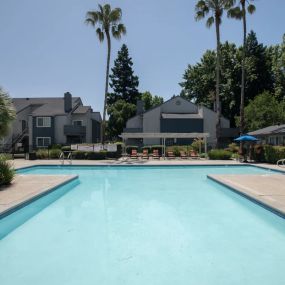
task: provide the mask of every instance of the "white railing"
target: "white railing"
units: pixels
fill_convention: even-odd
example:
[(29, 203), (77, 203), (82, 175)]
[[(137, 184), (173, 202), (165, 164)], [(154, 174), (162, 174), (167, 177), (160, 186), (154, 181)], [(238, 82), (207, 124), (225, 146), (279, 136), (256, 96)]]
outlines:
[(285, 167), (285, 159), (282, 159), (277, 161), (277, 166), (281, 167)]
[(60, 154), (59, 159), (62, 165), (64, 165), (65, 161), (66, 160), (71, 166), (72, 162), (72, 153), (71, 151), (69, 152), (65, 152), (68, 153), (67, 158), (65, 158), (65, 153), (63, 150)]

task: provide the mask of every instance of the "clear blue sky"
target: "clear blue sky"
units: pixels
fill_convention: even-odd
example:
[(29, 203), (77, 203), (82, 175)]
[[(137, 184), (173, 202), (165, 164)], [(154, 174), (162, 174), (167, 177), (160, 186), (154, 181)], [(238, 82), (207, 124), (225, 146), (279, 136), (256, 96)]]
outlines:
[[(106, 2), (91, 0), (1, 0), (0, 5), (0, 83), (13, 97), (27, 97), (62, 96), (64, 92), (69, 91), (75, 96), (81, 96), (85, 104), (90, 104), (96, 110), (102, 111), (106, 57), (106, 43), (99, 44), (93, 29), (84, 24), (85, 14), (88, 10), (97, 9), (97, 4)], [(194, 8), (196, 1), (192, 0), (178, 0), (174, 1), (166, 0), (112, 0), (108, 1), (113, 7), (121, 7), (123, 11), (123, 21), (127, 28), (127, 35), (119, 42), (113, 40), (112, 64), (118, 50), (123, 43), (127, 44), (134, 63), (134, 69), (140, 80), (140, 91), (148, 90), (157, 95), (167, 98), (180, 92), (179, 83), (188, 64), (197, 62), (206, 49), (215, 48), (215, 34), (214, 29), (207, 29), (204, 22), (194, 22)], [(255, 0), (257, 8), (256, 14), (250, 17), (248, 27), (256, 32), (259, 40), (267, 45), (280, 43), (285, 32), (285, 0)], [(228, 40), (240, 44), (242, 35), (240, 22), (225, 19), (221, 28), (222, 41)]]

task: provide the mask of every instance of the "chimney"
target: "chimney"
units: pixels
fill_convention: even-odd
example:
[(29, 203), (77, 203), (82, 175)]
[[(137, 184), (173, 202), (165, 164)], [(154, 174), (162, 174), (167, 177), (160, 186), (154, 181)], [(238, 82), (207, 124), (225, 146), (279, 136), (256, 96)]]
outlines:
[(137, 104), (136, 108), (137, 106), (136, 115), (140, 115), (143, 114), (144, 110), (144, 102), (141, 100), (137, 100), (137, 102), (136, 106)]
[(65, 93), (64, 94), (64, 109), (66, 113), (69, 113), (72, 109), (72, 97), (71, 93), (67, 92)]

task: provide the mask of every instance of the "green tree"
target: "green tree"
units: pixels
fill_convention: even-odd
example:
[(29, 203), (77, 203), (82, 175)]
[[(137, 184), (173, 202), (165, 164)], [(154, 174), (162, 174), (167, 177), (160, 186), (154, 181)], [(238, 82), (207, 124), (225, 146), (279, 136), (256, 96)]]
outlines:
[(126, 30), (125, 26), (121, 23), (122, 13), (120, 8), (111, 9), (111, 7), (108, 3), (103, 6), (99, 4), (99, 11), (87, 11), (86, 18), (85, 22), (96, 28), (96, 33), (100, 42), (103, 42), (106, 36), (107, 42), (107, 63), (106, 70), (105, 91), (104, 104), (103, 115), (103, 119), (101, 127), (101, 143), (104, 143), (105, 133), (106, 115), (107, 103), (107, 99), (109, 80), (109, 72), (111, 49), (111, 35), (116, 39), (120, 39), (122, 35), (126, 34)]
[(112, 72), (110, 76), (110, 86), (113, 90), (113, 93), (109, 93), (107, 98), (107, 102), (108, 106), (112, 105), (118, 100), (123, 100), (128, 103), (135, 104), (140, 96), (138, 89), (139, 81), (138, 77), (134, 75), (132, 58), (129, 56), (129, 52), (127, 47), (124, 43), (120, 50), (114, 63), (114, 67), (111, 70)]
[(256, 35), (252, 30), (248, 36), (246, 42), (246, 47), (247, 55), (245, 61), (246, 79), (247, 77), (245, 88), (245, 94), (248, 94), (245, 98), (245, 105), (256, 96), (266, 91), (273, 92), (273, 80), (271, 72), (270, 62), (270, 58), (268, 56), (266, 46), (258, 42)]
[(13, 104), (7, 92), (5, 92), (0, 86), (0, 138), (2, 138), (6, 135), (8, 134), (12, 121), (15, 119), (16, 115)]
[[(215, 51), (206, 51), (200, 62), (193, 66), (189, 65), (183, 77), (184, 81), (180, 84), (182, 88), (181, 96), (193, 101), (194, 103), (203, 105), (211, 109), (214, 109), (215, 97), (215, 78), (216, 56)], [(239, 111), (240, 93), (241, 54), (235, 45), (227, 42), (221, 45), (221, 67), (222, 73), (220, 85), (220, 102), (223, 115), (231, 120), (231, 125), (235, 126), (235, 117)]]
[(245, 108), (245, 124), (247, 131), (251, 131), (266, 127), (273, 125), (285, 123), (285, 102), (280, 103), (276, 99), (272, 94), (267, 91), (260, 95), (256, 96), (254, 100), (251, 100)]
[(245, 91), (245, 67), (246, 49), (247, 27), (247, 20), (246, 22), (247, 13), (252, 14), (254, 13), (256, 9), (254, 5), (249, 2), (253, 2), (253, 0), (238, 0), (238, 5), (235, 7), (228, 10), (228, 17), (233, 18), (240, 20), (242, 20), (243, 24), (243, 36), (242, 57), (242, 72), (241, 89), (240, 110), (240, 133), (243, 134), (245, 125), (244, 124), (244, 109), (245, 103), (244, 105)]
[(144, 103), (144, 110), (146, 111), (152, 108), (162, 104), (164, 102), (163, 98), (156, 95), (154, 96), (148, 91), (145, 92), (141, 94), (141, 99)]
[(217, 44), (216, 53), (217, 57), (216, 64), (216, 93), (215, 104), (217, 113), (216, 132), (217, 141), (217, 145), (219, 144), (220, 134), (221, 109), (220, 106), (220, 71), (221, 73), (220, 64), (221, 60), (220, 47), (221, 44), (220, 39), (220, 27), (222, 20), (222, 16), (224, 11), (229, 9), (234, 5), (234, 0), (199, 0), (196, 5), (196, 20), (200, 20), (205, 18), (209, 13), (211, 14), (208, 19), (207, 17), (206, 26), (210, 28), (214, 23), (216, 30), (216, 40)]
[(281, 101), (285, 99), (285, 34), (283, 37), (283, 41), (280, 45), (270, 46), (267, 50), (267, 54), (270, 59), (271, 65), (271, 76), (273, 79), (273, 91), (275, 98), (279, 101)]
[(108, 112), (110, 115), (108, 123), (108, 132), (111, 139), (115, 139), (116, 138), (122, 133), (127, 121), (130, 117), (134, 116), (136, 112), (136, 105), (127, 102), (121, 99), (120, 99), (108, 107)]

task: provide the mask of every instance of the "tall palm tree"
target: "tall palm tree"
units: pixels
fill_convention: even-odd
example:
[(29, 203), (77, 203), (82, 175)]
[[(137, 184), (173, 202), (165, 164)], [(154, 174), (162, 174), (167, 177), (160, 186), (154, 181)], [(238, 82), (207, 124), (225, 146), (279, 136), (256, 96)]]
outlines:
[(104, 103), (103, 116), (103, 121), (101, 127), (101, 143), (104, 143), (105, 137), (106, 116), (107, 102), (107, 98), (109, 82), (110, 54), (111, 56), (111, 35), (116, 39), (120, 39), (122, 35), (126, 34), (126, 30), (125, 25), (121, 23), (122, 13), (121, 9), (119, 8), (112, 9), (110, 5), (106, 4), (103, 6), (99, 4), (99, 11), (87, 11), (86, 18), (85, 22), (96, 28), (96, 33), (100, 42), (103, 42), (106, 37), (107, 43), (107, 64), (106, 68), (105, 91)]
[(246, 47), (247, 27), (247, 23), (246, 19), (247, 13), (252, 14), (255, 12), (256, 8), (253, 4), (249, 3), (255, 1), (253, 0), (238, 0), (238, 5), (228, 10), (228, 17), (237, 19), (243, 21), (243, 35), (242, 68), (242, 77), (241, 88), (240, 109), (240, 133), (242, 134), (244, 133), (245, 125), (244, 109), (245, 93), (245, 76), (246, 78), (245, 69)]
[(11, 99), (7, 93), (0, 87), (0, 139), (4, 137), (4, 136), (8, 134), (10, 127), (10, 126), (12, 122), (15, 118), (16, 117), (16, 113), (12, 102)]
[(234, 4), (234, 0), (201, 0), (197, 2), (195, 9), (196, 13), (195, 19), (198, 20), (204, 19), (210, 12), (210, 16), (207, 18), (206, 25), (209, 29), (214, 23), (216, 30), (216, 41), (217, 45), (216, 50), (217, 55), (216, 68), (216, 94), (215, 103), (217, 115), (216, 128), (216, 133), (217, 145), (218, 147), (221, 134), (221, 117), (220, 94), (220, 69), (221, 55), (220, 48), (221, 44), (220, 39), (220, 26), (222, 22), (222, 18), (224, 10), (230, 9)]

